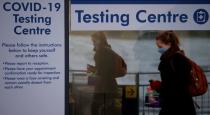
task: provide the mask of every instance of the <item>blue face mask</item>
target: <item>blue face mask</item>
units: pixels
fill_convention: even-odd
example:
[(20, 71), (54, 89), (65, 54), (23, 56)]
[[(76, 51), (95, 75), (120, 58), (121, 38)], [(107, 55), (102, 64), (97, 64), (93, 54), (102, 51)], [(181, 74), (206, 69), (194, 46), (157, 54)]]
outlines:
[(158, 52), (162, 54), (166, 52), (168, 49), (169, 48), (160, 48), (159, 47)]

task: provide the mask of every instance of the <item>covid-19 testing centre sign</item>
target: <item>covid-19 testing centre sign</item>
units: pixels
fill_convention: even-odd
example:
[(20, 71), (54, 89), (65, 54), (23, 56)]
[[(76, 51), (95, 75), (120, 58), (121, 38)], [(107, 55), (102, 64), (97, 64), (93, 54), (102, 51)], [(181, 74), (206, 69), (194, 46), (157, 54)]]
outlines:
[(65, 57), (68, 57), (68, 40), (68, 19), (67, 15), (69, 1), (65, 0), (1, 0), (0, 3), (0, 74), (0, 115), (64, 115), (66, 112), (67, 103), (65, 83), (68, 79), (68, 59)]

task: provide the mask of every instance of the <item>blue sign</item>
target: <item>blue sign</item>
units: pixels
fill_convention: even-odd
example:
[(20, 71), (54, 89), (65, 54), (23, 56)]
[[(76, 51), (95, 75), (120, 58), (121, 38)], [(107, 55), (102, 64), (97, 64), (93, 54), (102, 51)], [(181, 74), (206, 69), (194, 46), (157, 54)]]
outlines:
[(71, 0), (71, 3), (74, 4), (210, 4), (210, 0)]

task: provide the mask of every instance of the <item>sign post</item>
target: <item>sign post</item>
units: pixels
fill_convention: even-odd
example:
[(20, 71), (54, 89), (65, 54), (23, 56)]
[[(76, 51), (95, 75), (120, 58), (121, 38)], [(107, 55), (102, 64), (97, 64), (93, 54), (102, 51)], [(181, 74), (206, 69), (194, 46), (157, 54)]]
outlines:
[(139, 96), (138, 85), (123, 85), (125, 86), (121, 86), (123, 87), (122, 104), (122, 114), (125, 115), (138, 115), (139, 113)]

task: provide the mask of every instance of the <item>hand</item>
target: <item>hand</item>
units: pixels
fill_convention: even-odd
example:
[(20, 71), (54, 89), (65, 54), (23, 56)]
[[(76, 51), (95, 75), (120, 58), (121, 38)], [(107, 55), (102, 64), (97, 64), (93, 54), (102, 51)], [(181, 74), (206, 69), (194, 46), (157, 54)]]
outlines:
[(92, 73), (90, 72), (95, 73), (96, 71), (96, 70), (95, 66), (87, 64), (87, 73)]

